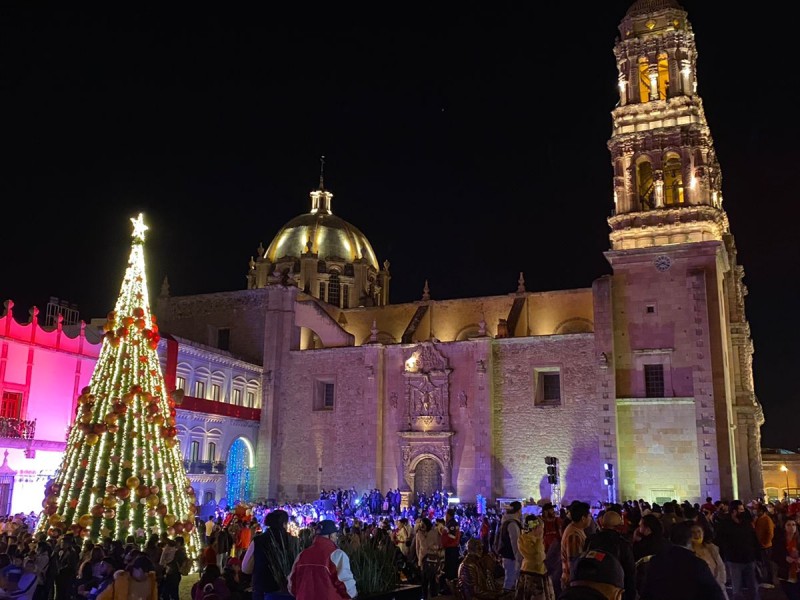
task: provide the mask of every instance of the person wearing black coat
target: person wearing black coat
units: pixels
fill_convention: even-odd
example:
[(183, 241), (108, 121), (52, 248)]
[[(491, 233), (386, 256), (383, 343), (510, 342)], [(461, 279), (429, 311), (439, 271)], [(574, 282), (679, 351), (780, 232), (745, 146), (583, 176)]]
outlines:
[(619, 561), (623, 569), (624, 577), (624, 590), (623, 600), (636, 600), (635, 562), (631, 544), (618, 530), (623, 521), (620, 512), (608, 509), (602, 516), (600, 520), (600, 530), (588, 537), (585, 544), (585, 550), (603, 550), (615, 556)]
[(720, 554), (725, 564), (732, 590), (731, 598), (737, 598), (747, 588), (750, 598), (758, 598), (758, 583), (756, 577), (756, 562), (760, 555), (761, 547), (754, 529), (752, 515), (740, 500), (729, 501), (729, 516), (720, 520), (717, 525), (714, 539), (720, 550)]
[(267, 593), (286, 591), (288, 573), (282, 572), (286, 566), (290, 567), (295, 555), (291, 550), (291, 541), (286, 528), (289, 521), (289, 514), (280, 508), (268, 513), (265, 519), (266, 528), (264, 532), (255, 536), (251, 542), (243, 558), (241, 568), (243, 573), (252, 576), (252, 600), (263, 599)]
[(707, 563), (693, 552), (691, 542), (692, 521), (681, 521), (672, 526), (671, 544), (653, 556), (648, 565), (646, 581), (640, 595), (640, 600), (726, 600), (724, 592), (712, 574)]

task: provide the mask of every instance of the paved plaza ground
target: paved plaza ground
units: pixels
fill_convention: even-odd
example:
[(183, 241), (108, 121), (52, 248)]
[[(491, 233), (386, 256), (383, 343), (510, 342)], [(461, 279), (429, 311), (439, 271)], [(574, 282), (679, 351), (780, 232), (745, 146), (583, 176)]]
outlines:
[[(180, 600), (191, 600), (191, 586), (198, 580), (199, 576), (196, 573), (182, 578), (180, 589)], [(775, 588), (777, 589), (761, 589), (760, 600), (787, 600), (785, 595), (780, 591), (782, 590)], [(442, 596), (431, 599), (432, 600), (452, 600), (453, 596)], [(733, 600), (740, 600), (738, 599), (730, 599)]]

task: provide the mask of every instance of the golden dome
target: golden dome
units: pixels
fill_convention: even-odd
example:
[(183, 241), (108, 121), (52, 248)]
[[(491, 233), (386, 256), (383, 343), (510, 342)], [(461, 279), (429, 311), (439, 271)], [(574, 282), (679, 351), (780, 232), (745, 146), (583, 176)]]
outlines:
[(684, 10), (676, 0), (637, 0), (627, 11), (626, 16), (637, 16), (644, 15), (667, 9), (673, 9)]
[(264, 254), (264, 258), (274, 264), (287, 257), (298, 258), (309, 251), (318, 255), (319, 260), (339, 259), (351, 264), (359, 259), (365, 259), (375, 270), (379, 270), (378, 263), (372, 247), (364, 234), (350, 223), (332, 214), (330, 204), (333, 194), (321, 189), (311, 193), (312, 203), (311, 212), (297, 216), (284, 225), (274, 238)]

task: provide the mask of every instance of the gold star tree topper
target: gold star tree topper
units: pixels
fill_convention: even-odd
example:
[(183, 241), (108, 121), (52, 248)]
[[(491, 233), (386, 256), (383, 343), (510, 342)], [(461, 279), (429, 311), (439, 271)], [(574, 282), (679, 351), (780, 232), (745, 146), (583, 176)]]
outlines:
[(150, 228), (144, 224), (143, 218), (143, 214), (141, 212), (138, 217), (130, 219), (133, 225), (133, 229), (132, 236), (135, 241), (140, 242), (144, 242), (145, 236), (145, 231)]

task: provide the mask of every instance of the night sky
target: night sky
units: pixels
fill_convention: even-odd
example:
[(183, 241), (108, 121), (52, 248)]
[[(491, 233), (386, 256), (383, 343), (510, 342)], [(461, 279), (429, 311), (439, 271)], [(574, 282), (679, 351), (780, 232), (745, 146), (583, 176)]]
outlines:
[[(530, 291), (584, 288), (611, 271), (602, 253), (609, 248), (607, 218), (612, 207), (612, 172), (607, 145), (617, 93), (613, 45), (629, 1), (605, 1), (593, 3), (433, 3), (331, 4), (273, 3), (274, 11), (219, 4), (146, 7), (115, 4), (98, 13), (77, 5), (55, 7), (6, 2), (0, 9), (2, 124), (0, 299), (13, 299), (20, 320), (34, 304), (43, 310), (51, 295), (77, 304), (84, 320), (103, 316), (114, 306), (130, 247), (130, 218), (142, 211), (150, 228), (146, 249), (151, 299), (167, 275), (174, 295), (244, 289), (248, 259), (292, 217), (310, 210), (309, 192), (317, 187), (321, 155), (325, 155), (325, 186), (334, 193), (333, 212), (365, 232), (380, 261), (391, 261), (393, 304), (420, 299), (427, 278), (433, 300), (515, 292), (520, 271)], [(763, 446), (797, 448), (797, 385), (787, 376), (800, 362), (794, 293), (800, 260), (798, 188), (796, 35), (784, 25), (797, 22), (797, 9), (757, 3), (744, 11), (701, 0), (683, 2), (697, 38), (699, 86), (723, 173), (723, 196), (747, 284), (746, 310), (752, 329), (756, 392), (766, 411)]]

